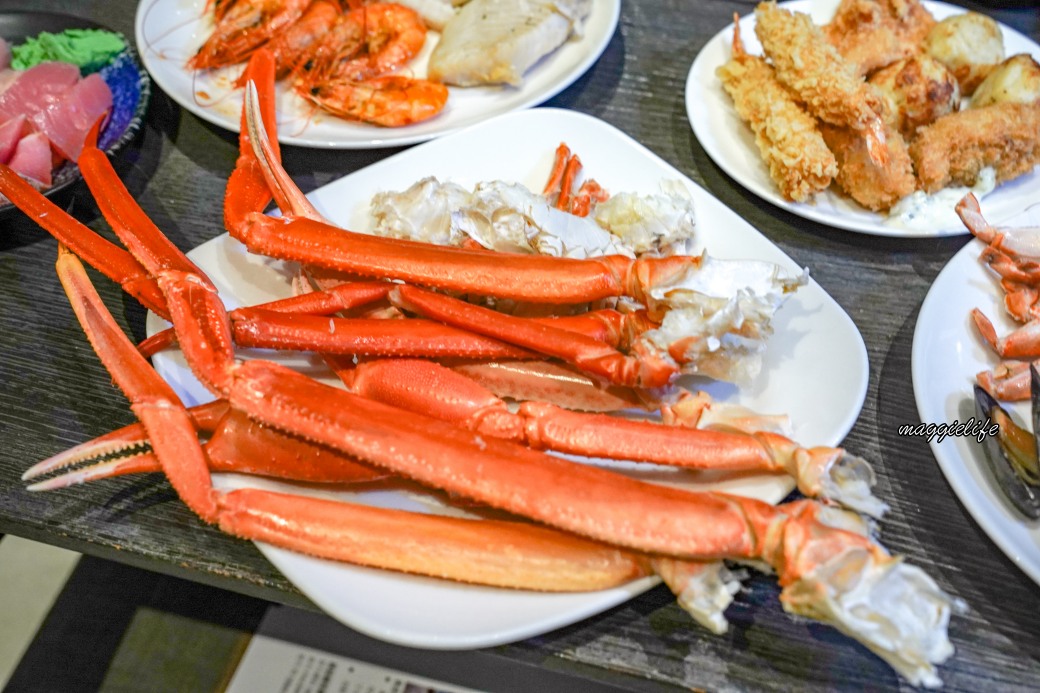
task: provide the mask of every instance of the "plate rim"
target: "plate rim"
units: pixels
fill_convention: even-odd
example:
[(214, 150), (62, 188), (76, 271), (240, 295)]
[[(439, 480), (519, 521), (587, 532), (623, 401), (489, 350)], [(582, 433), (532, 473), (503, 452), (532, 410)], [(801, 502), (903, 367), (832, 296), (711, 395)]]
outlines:
[[(554, 97), (575, 83), (598, 62), (618, 31), (622, 0), (603, 0), (605, 29), (589, 46), (583, 58), (559, 80), (544, 90), (533, 95), (508, 110), (431, 132), (406, 134), (403, 128), (384, 128), (381, 132), (402, 134), (346, 141), (301, 137), (279, 132), (277, 141), (286, 145), (328, 150), (365, 150), (414, 145), (460, 131), (483, 122), (490, 118), (512, 112), (534, 108)], [(240, 121), (221, 117), (207, 109), (200, 108), (176, 89), (157, 71), (153, 71), (147, 48), (140, 51), (143, 66), (160, 89), (184, 109), (208, 123), (237, 134)], [(156, 4), (173, 0), (139, 0), (134, 21), (135, 42), (140, 46), (146, 46), (144, 34), (147, 12)], [(449, 86), (449, 93), (462, 88)], [(598, 6), (594, 4), (589, 16)]]
[[(703, 137), (698, 125), (708, 128), (698, 115), (699, 97), (703, 96), (711, 85), (701, 83), (697, 76), (705, 70), (701, 60), (707, 60), (707, 52), (717, 43), (721, 43), (732, 26), (732, 21), (711, 37), (697, 54), (687, 75), (684, 97), (687, 119), (699, 143), (714, 163), (743, 188), (765, 201), (784, 211), (829, 227), (880, 237), (897, 238), (940, 238), (965, 235), (969, 231), (955, 226), (935, 231), (919, 230), (885, 225), (880, 214), (863, 209), (862, 214), (874, 214), (878, 220), (851, 218), (818, 211), (814, 204), (790, 202), (782, 197), (769, 179), (769, 186), (757, 180), (749, 180), (741, 168), (722, 153), (712, 139)], [(1040, 45), (1027, 36), (994, 18), (1003, 33), (1030, 44), (1036, 53), (1040, 55)], [(782, 8), (796, 8), (802, 11), (810, 11), (822, 2), (818, 0), (786, 0), (777, 4)], [(929, 11), (939, 8), (948, 12), (966, 12), (970, 9), (938, 0), (921, 0)], [(752, 13), (740, 17), (741, 24), (755, 17)], [(1040, 169), (1039, 165), (1031, 175), (1036, 175)], [(844, 202), (849, 203), (845, 198), (839, 198)]]

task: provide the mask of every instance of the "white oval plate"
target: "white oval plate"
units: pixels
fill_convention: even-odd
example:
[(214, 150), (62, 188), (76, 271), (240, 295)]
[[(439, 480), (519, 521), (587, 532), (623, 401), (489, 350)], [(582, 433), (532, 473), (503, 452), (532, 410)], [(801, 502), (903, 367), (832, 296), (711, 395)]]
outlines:
[[(775, 245), (702, 188), (620, 131), (588, 115), (553, 109), (537, 109), (505, 115), (456, 134), (404, 151), (316, 190), (308, 196), (325, 216), (352, 229), (369, 229), (368, 203), (375, 192), (405, 188), (428, 174), (470, 186), (481, 180), (514, 180), (540, 190), (552, 166), (554, 150), (562, 139), (581, 155), (586, 171), (611, 191), (656, 192), (662, 179), (682, 181), (694, 198), (700, 242), (721, 258), (752, 258), (776, 262), (794, 274), (801, 269)], [(472, 586), (357, 567), (311, 558), (262, 544), (260, 549), (299, 589), (333, 617), (366, 634), (403, 645), (443, 649), (486, 647), (536, 635), (577, 621), (625, 601), (658, 583), (646, 578), (615, 589), (581, 594), (548, 594)], [(864, 342), (849, 316), (812, 280), (789, 299), (777, 316), (761, 376), (746, 390), (708, 381), (692, 383), (721, 400), (740, 403), (764, 413), (790, 414), (796, 439), (807, 445), (837, 445), (857, 419), (867, 390), (868, 364)], [(247, 253), (242, 245), (225, 235), (203, 244), (189, 254), (212, 278), (230, 308), (289, 296), (286, 264)], [(702, 476), (644, 471), (644, 475), (697, 488), (717, 488), (777, 503), (792, 489), (790, 480), (781, 476)], [(178, 351), (159, 353), (152, 362), (189, 405), (211, 399), (187, 369)], [(362, 500), (437, 511), (416, 495), (389, 492)], [(276, 358), (313, 372), (321, 370), (316, 361), (279, 354)], [(149, 314), (149, 335), (166, 324)], [(239, 478), (234, 483), (275, 485), (271, 482)], [(352, 496), (346, 492), (326, 491), (340, 498)]]
[[(992, 369), (999, 360), (978, 335), (969, 312), (978, 307), (993, 323), (999, 336), (1019, 325), (1006, 316), (1003, 304), (1003, 292), (995, 278), (978, 259), (984, 245), (975, 239), (953, 257), (936, 278), (923, 303), (915, 327), (911, 363), (914, 394), (921, 421), (925, 423), (954, 423), (974, 416), (973, 387), (977, 372)], [(940, 442), (932, 439), (930, 446), (941, 469), (960, 500), (986, 533), (1013, 562), (1040, 585), (1040, 521), (1028, 521), (1010, 505), (992, 479), (985, 462), (983, 449), (970, 437), (949, 437)], [(1011, 219), (1005, 226), (1040, 226), (1040, 206), (1035, 206)], [(1020, 423), (1028, 427), (1031, 420), (1028, 402), (1002, 404)], [(983, 211), (988, 217), (988, 208), (983, 203)]]
[[(714, 70), (730, 59), (733, 28), (731, 24), (713, 37), (697, 56), (688, 75), (685, 95), (688, 118), (699, 141), (713, 161), (738, 183), (759, 197), (789, 212), (829, 226), (875, 235), (898, 237), (931, 237), (966, 234), (967, 230), (959, 222), (938, 230), (917, 230), (886, 224), (887, 215), (869, 211), (831, 188), (817, 195), (814, 204), (791, 202), (781, 197), (760, 156), (751, 131), (737, 115)], [(984, 198), (991, 223), (1000, 223), (1034, 203), (1040, 202), (1040, 168), (1002, 185)], [(832, 17), (837, 4), (834, 0), (796, 0), (779, 4), (789, 10), (809, 13), (817, 24), (826, 23)], [(1011, 28), (1002, 25), (1006, 56), (1027, 52), (1040, 61), (1040, 46)], [(761, 54), (762, 50), (754, 31), (755, 17), (751, 14), (740, 19), (741, 36), (749, 53)], [(938, 20), (967, 10), (961, 7), (926, 0), (923, 4)]]
[[(621, 0), (596, 0), (580, 38), (569, 41), (530, 69), (520, 87), (496, 86), (466, 88), (449, 87), (449, 100), (443, 112), (429, 121), (399, 128), (387, 128), (346, 120), (314, 111), (280, 82), (276, 85), (278, 138), (282, 143), (307, 147), (337, 149), (361, 149), (408, 145), (438, 137), (502, 113), (534, 106), (555, 96), (585, 73), (606, 49), (618, 25)], [(242, 92), (231, 87), (243, 67), (237, 66), (211, 71), (191, 71), (184, 66), (211, 32), (212, 22), (202, 14), (207, 0), (142, 0), (138, 6), (135, 25), (136, 42), (144, 64), (154, 80), (175, 101), (200, 118), (237, 133), (239, 129)], [(428, 59), (439, 38), (439, 32), (429, 31), (424, 49), (401, 73), (425, 78)]]

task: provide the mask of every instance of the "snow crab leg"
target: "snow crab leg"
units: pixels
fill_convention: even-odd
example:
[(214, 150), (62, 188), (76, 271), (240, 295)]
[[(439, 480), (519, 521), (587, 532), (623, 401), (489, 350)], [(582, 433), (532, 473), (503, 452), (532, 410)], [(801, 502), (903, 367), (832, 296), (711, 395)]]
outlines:
[[(252, 489), (220, 493), (210, 486), (206, 453), (197, 443), (194, 423), (171, 389), (151, 369), (121, 332), (89, 283), (81, 264), (70, 252), (59, 253), (58, 273), (91, 343), (131, 402), (131, 406), (145, 427), (162, 468), (184, 502), (205, 520), (234, 535), (268, 542), (321, 557), (460, 580), (534, 589), (588, 590), (620, 583), (645, 573), (641, 559), (618, 549), (528, 524), (505, 521), (476, 521), (387, 510)], [(517, 552), (507, 560), (500, 558), (510, 552)]]

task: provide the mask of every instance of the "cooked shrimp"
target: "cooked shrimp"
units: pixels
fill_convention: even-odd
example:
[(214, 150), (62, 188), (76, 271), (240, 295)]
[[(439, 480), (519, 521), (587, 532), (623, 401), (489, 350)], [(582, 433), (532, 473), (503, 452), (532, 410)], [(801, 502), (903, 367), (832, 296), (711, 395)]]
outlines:
[(733, 102), (738, 115), (754, 131), (756, 144), (772, 178), (785, 198), (797, 201), (804, 201), (828, 187), (838, 170), (836, 159), (824, 142), (815, 120), (797, 102), (790, 90), (777, 80), (772, 67), (762, 58), (746, 53), (740, 37), (739, 26), (735, 16), (733, 44), (733, 54), (729, 62), (718, 68), (716, 73)]
[(297, 90), (299, 94), (321, 108), (337, 116), (389, 127), (408, 125), (432, 118), (442, 110), (447, 100), (448, 90), (443, 84), (395, 75), (391, 75), (359, 82), (340, 80)]
[(857, 75), (854, 68), (825, 40), (821, 31), (806, 14), (779, 9), (774, 2), (763, 2), (755, 9), (756, 33), (767, 55), (772, 61), (778, 79), (792, 89), (812, 114), (825, 122), (862, 132), (866, 135), (871, 158), (877, 165), (884, 165), (887, 158), (883, 112), (883, 98)]
[(414, 10), (392, 3), (377, 3), (352, 9), (340, 18), (313, 52), (306, 79), (311, 84), (344, 80), (361, 81), (394, 71), (415, 57), (424, 45), (427, 29), (421, 18)]
[(315, 0), (301, 17), (285, 31), (278, 34), (266, 45), (275, 57), (276, 79), (284, 78), (290, 71), (307, 58), (311, 51), (317, 47), (318, 43), (329, 31), (340, 15), (341, 11), (338, 3), (331, 0)]
[(219, 15), (214, 32), (187, 63), (188, 69), (212, 69), (235, 64), (246, 60), (254, 50), (296, 22), (310, 3), (310, 0), (238, 0), (232, 3), (217, 3), (213, 8)]
[(888, 160), (886, 164), (879, 166), (872, 161), (869, 155), (866, 141), (862, 133), (844, 128), (823, 124), (821, 130), (824, 140), (838, 160), (837, 185), (862, 206), (875, 211), (886, 211), (904, 197), (914, 192), (916, 181), (906, 143), (898, 131), (892, 127), (887, 131)]

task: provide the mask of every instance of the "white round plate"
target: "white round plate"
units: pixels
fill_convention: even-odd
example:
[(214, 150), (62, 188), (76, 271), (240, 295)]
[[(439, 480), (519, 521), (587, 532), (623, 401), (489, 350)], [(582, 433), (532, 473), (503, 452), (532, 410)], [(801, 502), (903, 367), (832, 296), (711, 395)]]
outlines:
[[(759, 197), (794, 214), (830, 226), (875, 235), (898, 237), (930, 237), (966, 234), (966, 230), (953, 214), (951, 224), (943, 228), (925, 230), (906, 228), (885, 222), (889, 216), (869, 211), (831, 188), (817, 195), (814, 203), (791, 202), (781, 196), (760, 156), (751, 131), (738, 117), (714, 70), (730, 59), (733, 28), (731, 24), (713, 37), (697, 56), (688, 75), (685, 95), (688, 118), (699, 141), (714, 162), (741, 185)], [(991, 223), (1000, 223), (1034, 203), (1040, 202), (1040, 167), (1031, 173), (1001, 185), (984, 198)], [(795, 0), (779, 4), (789, 10), (809, 13), (817, 25), (829, 22), (837, 5), (836, 0)], [(1006, 54), (1029, 53), (1040, 61), (1040, 47), (1029, 38), (1001, 24)], [(754, 31), (755, 19), (753, 14), (740, 18), (740, 33), (749, 54), (761, 54), (762, 50)], [(967, 10), (961, 7), (925, 0), (924, 5), (938, 20)]]
[[(1002, 290), (994, 277), (979, 259), (984, 244), (974, 239), (953, 257), (936, 278), (922, 305), (916, 325), (912, 349), (912, 375), (915, 399), (922, 423), (961, 423), (974, 416), (973, 388), (976, 373), (994, 368), (999, 359), (979, 336), (970, 315), (971, 309), (980, 308), (993, 322), (999, 336), (1018, 326), (1005, 314)], [(982, 528), (1013, 562), (1040, 585), (1040, 522), (1027, 520), (1011, 506), (993, 480), (986, 466), (984, 451), (973, 437), (947, 437), (942, 442), (932, 439), (930, 445), (940, 467), (959, 499)], [(1034, 206), (1011, 220), (1006, 226), (1040, 226), (1040, 206)], [(1030, 425), (1029, 403), (1004, 404), (1020, 424)]]
[[(620, 131), (590, 116), (556, 109), (536, 109), (504, 115), (462, 132), (409, 149), (316, 190), (308, 196), (323, 215), (348, 228), (369, 229), (369, 200), (378, 191), (403, 189), (428, 174), (469, 186), (483, 180), (514, 180), (540, 190), (552, 166), (554, 152), (561, 139), (581, 155), (585, 169), (610, 191), (658, 192), (661, 180), (679, 180), (693, 195), (701, 243), (721, 258), (753, 258), (775, 262), (794, 274), (801, 269), (777, 247), (710, 194)], [(318, 560), (262, 544), (261, 550), (299, 589), (332, 616), (366, 634), (402, 645), (443, 649), (486, 647), (533, 636), (574, 622), (619, 604), (657, 584), (656, 579), (642, 579), (612, 590), (577, 594), (549, 594), (471, 586)], [(852, 320), (812, 279), (786, 302), (778, 313), (760, 377), (746, 390), (708, 381), (693, 383), (719, 400), (739, 403), (763, 413), (789, 413), (796, 439), (806, 445), (836, 445), (844, 438), (860, 412), (867, 388), (868, 364), (864, 342)], [(248, 253), (241, 244), (224, 235), (195, 248), (189, 255), (211, 277), (229, 308), (288, 297), (290, 273), (282, 262)], [(693, 488), (715, 488), (776, 503), (791, 491), (791, 479), (774, 475), (719, 476), (649, 471), (641, 464), (640, 475)], [(167, 351), (152, 359), (156, 368), (190, 406), (211, 397), (194, 379), (177, 351)], [(359, 500), (412, 509), (441, 510), (415, 494), (390, 491)], [(266, 352), (262, 355), (317, 373), (317, 359)], [(166, 326), (158, 317), (148, 315), (149, 335)], [(235, 483), (275, 484), (236, 476)], [(355, 497), (345, 490), (328, 490), (337, 498)], [(313, 485), (298, 492), (315, 493)]]
[[(596, 0), (580, 37), (569, 41), (530, 69), (520, 87), (498, 86), (464, 88), (452, 87), (444, 111), (431, 120), (404, 127), (388, 128), (341, 119), (323, 112), (315, 112), (280, 81), (276, 86), (278, 138), (282, 143), (317, 148), (340, 149), (361, 149), (408, 145), (435, 138), (502, 113), (531, 107), (550, 99), (583, 75), (607, 48), (619, 21), (621, 0)], [(239, 130), (242, 91), (232, 87), (243, 66), (209, 71), (192, 71), (184, 66), (211, 32), (212, 21), (203, 15), (207, 0), (142, 0), (138, 6), (135, 27), (136, 40), (144, 65), (154, 80), (175, 101), (198, 117), (234, 132)], [(425, 78), (428, 59), (439, 38), (439, 32), (429, 31), (423, 51), (400, 73)]]

